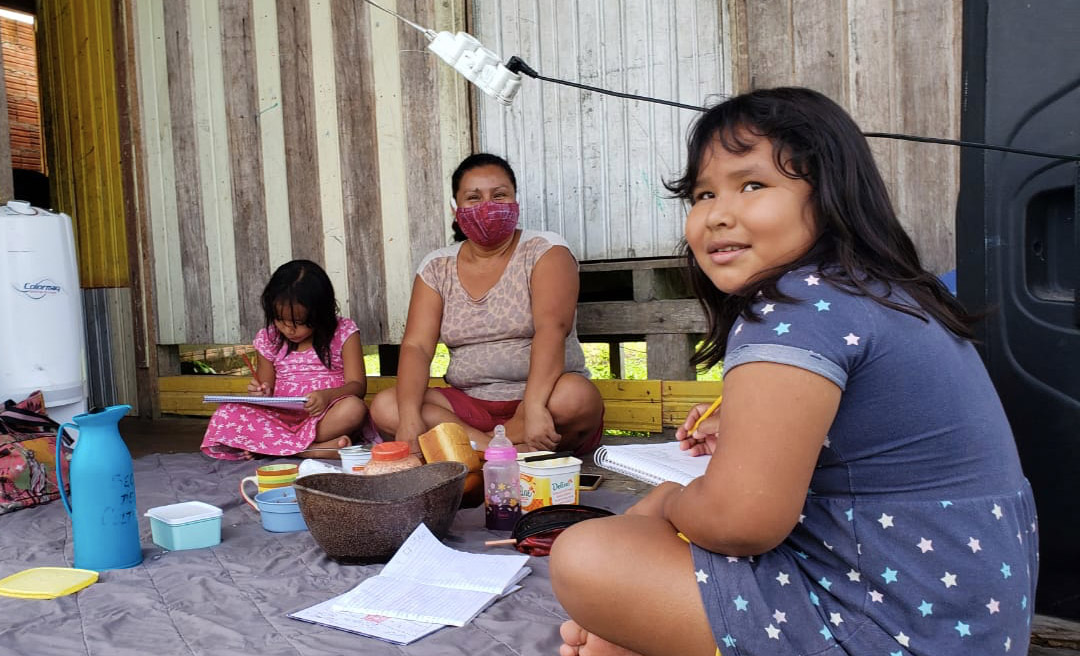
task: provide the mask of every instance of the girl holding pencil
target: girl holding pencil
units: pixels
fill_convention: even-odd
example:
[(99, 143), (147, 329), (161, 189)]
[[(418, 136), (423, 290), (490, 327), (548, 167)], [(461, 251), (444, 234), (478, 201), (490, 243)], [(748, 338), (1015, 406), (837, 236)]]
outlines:
[(690, 134), (686, 172), (669, 187), (690, 204), (684, 231), (696, 294), (707, 312), (709, 331), (695, 361), (705, 365), (724, 364), (724, 402), (694, 429), (705, 407), (696, 408), (676, 434), (695, 453), (712, 453), (706, 473), (686, 486), (663, 483), (622, 516), (590, 520), (568, 528), (554, 543), (550, 568), (554, 592), (572, 619), (562, 626), (561, 656), (800, 654), (859, 655), (1026, 654), (1038, 571), (1038, 536), (1034, 500), (997, 394), (971, 341), (973, 318), (920, 263), (914, 245), (898, 221), (866, 141), (852, 119), (834, 102), (807, 88), (760, 89), (729, 100), (703, 113)]
[(240, 403), (223, 403), (214, 413), (201, 446), (203, 453), (218, 459), (247, 459), (257, 455), (337, 458), (337, 449), (349, 446), (367, 421), (367, 409), (363, 399), (367, 383), (361, 342), (356, 324), (350, 319), (338, 316), (333, 285), (321, 266), (307, 260), (295, 260), (282, 265), (274, 273), (260, 297), (267, 324), (255, 337), (254, 346), (259, 355), (247, 392), (255, 396), (306, 396), (302, 411), (293, 411)]

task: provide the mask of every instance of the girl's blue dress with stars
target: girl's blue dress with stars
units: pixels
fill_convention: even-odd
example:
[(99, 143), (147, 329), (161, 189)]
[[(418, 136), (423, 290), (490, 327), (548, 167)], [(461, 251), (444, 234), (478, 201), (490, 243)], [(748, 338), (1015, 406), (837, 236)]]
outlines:
[[(724, 372), (750, 362), (767, 361), (799, 367), (820, 374), (843, 389), (840, 406), (820, 454), (803, 514), (790, 536), (778, 548), (754, 558), (727, 557), (692, 546), (697, 580), (720, 651), (726, 656), (745, 654), (847, 654), (866, 656), (1027, 653), (1038, 564), (1036, 514), (1031, 489), (1022, 472), (1010, 427), (989, 377), (974, 348), (932, 319), (924, 321), (828, 283), (810, 268), (785, 274), (778, 288), (796, 302), (761, 300), (752, 306), (763, 322), (736, 320), (729, 337)], [(911, 304), (909, 297), (894, 290), (890, 300)]]

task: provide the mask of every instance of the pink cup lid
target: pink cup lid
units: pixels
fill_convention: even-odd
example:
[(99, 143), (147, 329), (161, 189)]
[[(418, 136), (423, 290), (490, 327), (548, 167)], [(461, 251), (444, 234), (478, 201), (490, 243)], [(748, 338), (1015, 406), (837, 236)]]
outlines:
[(517, 451), (515, 447), (511, 446), (489, 446), (484, 452), (484, 459), (490, 461), (497, 461), (516, 460), (517, 456)]

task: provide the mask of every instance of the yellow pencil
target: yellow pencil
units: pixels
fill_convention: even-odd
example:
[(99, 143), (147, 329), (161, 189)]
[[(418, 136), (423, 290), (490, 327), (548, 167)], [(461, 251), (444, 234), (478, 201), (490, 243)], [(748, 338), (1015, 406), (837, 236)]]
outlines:
[(719, 406), (722, 400), (722, 395), (716, 398), (716, 399), (701, 416), (697, 419), (690, 432), (692, 435), (697, 430), (702, 421), (709, 417)]

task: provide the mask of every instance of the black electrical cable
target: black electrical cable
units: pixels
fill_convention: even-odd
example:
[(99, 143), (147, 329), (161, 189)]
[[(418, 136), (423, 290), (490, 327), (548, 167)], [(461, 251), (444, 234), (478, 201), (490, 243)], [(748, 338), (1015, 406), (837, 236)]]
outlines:
[[(864, 132), (864, 136), (870, 138), (881, 138), (966, 147), (1068, 161), (1080, 162), (1080, 155), (1064, 155), (975, 142), (892, 133), (878, 132)], [(608, 90), (588, 85), (542, 76), (517, 56), (512, 56), (506, 65), (511, 72), (524, 74), (532, 78), (612, 96), (655, 103), (694, 111), (705, 112), (707, 108), (660, 99)]]
[(613, 91), (578, 83), (548, 77), (541, 75), (516, 55), (510, 58), (506, 65), (507, 69), (514, 73), (521, 73), (533, 78), (545, 81), (626, 99), (646, 101), (699, 112), (707, 111), (707, 108), (703, 107), (643, 96)]
[(975, 142), (901, 134), (873, 132), (865, 132), (864, 137), (886, 138), (926, 143), (930, 143), (968, 147), (1039, 157), (1055, 159), (1066, 161), (1080, 162), (1080, 155), (1070, 155), (1050, 153)]
[[(505, 67), (514, 74), (520, 73), (536, 79), (621, 98), (649, 102), (694, 111), (705, 112), (708, 108), (644, 96), (613, 91), (579, 83), (543, 76), (516, 55), (510, 58)], [(866, 132), (864, 136), (870, 138), (882, 138), (974, 148), (1067, 161), (1080, 162), (1080, 155), (1065, 155), (973, 142), (949, 139), (917, 136), (896, 133)], [(425, 34), (429, 39), (434, 37), (434, 32), (408, 20), (402, 16), (379, 5), (372, 0), (364, 0), (369, 4), (397, 18)]]

